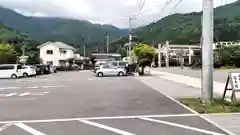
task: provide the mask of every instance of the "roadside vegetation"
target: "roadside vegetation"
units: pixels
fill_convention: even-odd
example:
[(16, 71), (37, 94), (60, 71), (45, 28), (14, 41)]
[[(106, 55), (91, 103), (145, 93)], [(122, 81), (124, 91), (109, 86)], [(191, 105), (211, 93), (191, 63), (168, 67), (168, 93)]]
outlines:
[(226, 101), (221, 100), (223, 99), (215, 99), (210, 103), (206, 104), (201, 102), (201, 99), (199, 98), (185, 98), (178, 100), (185, 105), (191, 108), (199, 113), (203, 114), (206, 113), (227, 113), (240, 112), (240, 103), (233, 103)]

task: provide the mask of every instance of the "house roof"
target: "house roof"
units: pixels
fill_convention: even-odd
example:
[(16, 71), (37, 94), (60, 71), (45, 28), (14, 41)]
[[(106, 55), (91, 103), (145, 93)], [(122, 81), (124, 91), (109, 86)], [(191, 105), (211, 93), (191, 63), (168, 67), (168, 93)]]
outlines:
[(70, 49), (75, 51), (77, 50), (73, 47), (62, 42), (47, 42), (37, 47), (40, 48), (50, 44), (55, 46), (59, 48), (66, 49)]

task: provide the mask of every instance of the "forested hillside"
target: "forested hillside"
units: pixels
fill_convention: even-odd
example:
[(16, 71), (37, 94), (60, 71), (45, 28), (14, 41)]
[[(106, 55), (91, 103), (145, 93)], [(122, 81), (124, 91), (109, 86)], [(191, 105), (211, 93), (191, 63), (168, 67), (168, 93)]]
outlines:
[[(164, 42), (169, 39), (172, 43), (185, 44), (196, 43), (200, 41), (201, 33), (201, 20), (202, 12), (193, 12), (195, 13), (181, 14), (174, 14), (166, 17), (160, 20), (155, 23), (152, 23), (146, 26), (135, 29), (135, 34), (141, 39), (146, 42), (151, 43), (154, 39), (157, 43), (160, 42)], [(214, 28), (215, 32), (214, 41), (235, 41), (240, 39), (240, 1), (238, 1), (233, 3), (223, 6), (215, 8), (214, 13), (215, 22)]]
[(111, 39), (119, 38), (127, 33), (127, 30), (117, 28), (111, 25), (107, 25), (93, 24), (87, 21), (82, 20), (78, 20), (58, 18), (31, 17), (27, 17), (17, 13), (12, 10), (0, 7), (0, 23), (2, 23), (13, 29), (18, 30), (27, 34), (31, 39), (35, 39), (41, 42), (52, 41), (62, 41), (72, 45), (76, 47), (82, 46), (86, 43), (92, 45), (100, 44), (102, 47), (105, 42), (105, 38), (107, 33), (108, 33)]

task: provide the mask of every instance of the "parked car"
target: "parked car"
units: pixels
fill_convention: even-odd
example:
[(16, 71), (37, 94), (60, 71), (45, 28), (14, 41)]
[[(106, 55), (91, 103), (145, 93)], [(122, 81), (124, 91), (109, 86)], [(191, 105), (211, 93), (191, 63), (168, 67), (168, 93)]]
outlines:
[(99, 67), (101, 68), (96, 71), (96, 76), (100, 77), (105, 76), (122, 76), (126, 75), (126, 70), (122, 68), (115, 67), (111, 65), (105, 64), (107, 65), (102, 65)]
[(34, 65), (37, 67), (36, 70), (37, 75), (49, 74), (50, 72), (50, 66), (46, 65)]
[(93, 71), (95, 74), (97, 70), (99, 70), (101, 65), (104, 65), (108, 62), (104, 61), (97, 61), (95, 64), (95, 66), (93, 70)]
[(126, 61), (111, 61), (107, 62), (107, 63), (119, 68), (125, 68), (125, 66), (129, 63)]
[(0, 78), (10, 78), (14, 79), (19, 78), (23, 76), (23, 74), (21, 70), (22, 66), (18, 64), (2, 64), (4, 65), (0, 65)]
[(31, 65), (25, 65), (23, 66), (22, 66), (21, 70), (23, 74), (23, 77), (34, 76), (36, 75), (36, 67)]

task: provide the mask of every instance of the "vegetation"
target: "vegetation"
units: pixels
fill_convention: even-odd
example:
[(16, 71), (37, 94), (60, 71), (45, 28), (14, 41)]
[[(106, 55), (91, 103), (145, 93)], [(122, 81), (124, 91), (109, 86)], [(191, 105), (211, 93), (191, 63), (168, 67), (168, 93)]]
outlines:
[(110, 35), (110, 40), (121, 37), (121, 36), (126, 34), (127, 30), (118, 28), (111, 25), (107, 25), (93, 24), (87, 21), (82, 20), (66, 19), (61, 18), (41, 17), (27, 17), (17, 13), (12, 10), (0, 7), (0, 15), (1, 13), (0, 24), (1, 22), (9, 27), (22, 32), (27, 33), (30, 38), (41, 42), (54, 41), (62, 41), (75, 47), (83, 50), (83, 45), (87, 43), (86, 50), (91, 51), (96, 50), (96, 45), (100, 45), (101, 51), (104, 51), (104, 45), (106, 42), (106, 34)]
[[(202, 12), (192, 12), (194, 13), (182, 14), (174, 14), (166, 17), (156, 22), (143, 27), (137, 28), (135, 31), (135, 35), (144, 42), (151, 44), (154, 40), (158, 43), (163, 43), (167, 40), (174, 44), (195, 44), (200, 42), (201, 34), (201, 22)], [(214, 35), (215, 33), (214, 40), (217, 41), (238, 41), (240, 36), (240, 7), (239, 9), (240, 4), (240, 0), (234, 2), (234, 3), (219, 7), (215, 8), (214, 12), (215, 16)]]
[(25, 34), (19, 32), (9, 28), (7, 26), (3, 25), (0, 24), (0, 64), (9, 63), (16, 63), (18, 59), (16, 58), (21, 55), (22, 55), (22, 49), (24, 46), (26, 54), (25, 55), (29, 56), (29, 58), (27, 64), (35, 64), (39, 62), (40, 61), (38, 55), (39, 53), (37, 47), (40, 43), (34, 40), (29, 39)]
[(227, 113), (236, 112), (240, 112), (240, 104), (238, 103), (232, 103), (225, 101), (224, 101), (221, 99), (214, 99), (211, 103), (205, 104), (200, 102), (202, 101), (198, 98), (187, 98), (183, 99), (180, 99), (180, 102), (186, 105), (199, 113)]
[(16, 62), (17, 57), (16, 56), (16, 51), (15, 51), (13, 46), (9, 44), (0, 44), (0, 64), (7, 64)]
[(144, 69), (146, 66), (150, 66), (152, 62), (155, 55), (155, 49), (152, 47), (146, 44), (141, 44), (141, 43), (137, 45), (133, 48), (133, 52), (137, 59), (137, 62), (138, 64), (141, 68), (140, 75), (143, 75), (144, 73)]

